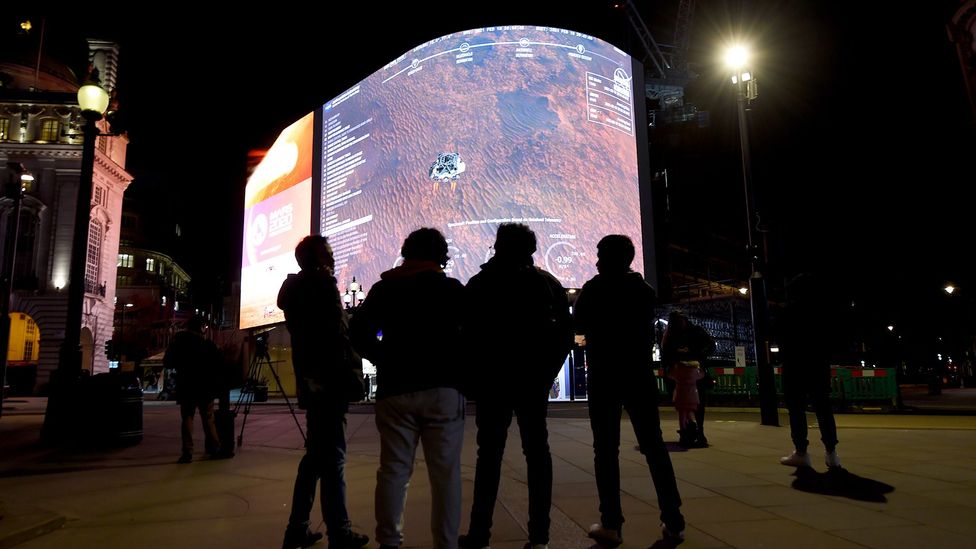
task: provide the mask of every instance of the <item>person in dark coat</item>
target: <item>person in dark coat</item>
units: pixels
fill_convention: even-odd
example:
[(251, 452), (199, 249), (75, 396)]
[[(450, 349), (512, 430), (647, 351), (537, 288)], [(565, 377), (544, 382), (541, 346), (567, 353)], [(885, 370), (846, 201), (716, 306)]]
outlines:
[(398, 547), (403, 543), (403, 514), (418, 443), (422, 443), (431, 489), (431, 530), (434, 548), (455, 549), (461, 522), (461, 455), (465, 417), (465, 400), (460, 391), (467, 366), (460, 343), (464, 300), (462, 284), (442, 271), (449, 260), (447, 241), (437, 229), (421, 227), (405, 239), (401, 251), (403, 265), (383, 273), (353, 317), (352, 332), (357, 349), (377, 367), (378, 385), (375, 410), (381, 445), (375, 497), (376, 537), (382, 549)]
[[(694, 420), (689, 417), (679, 420), (679, 444), (686, 448), (696, 447), (701, 448), (707, 447), (708, 443), (704, 433), (704, 416), (707, 391), (711, 381), (707, 377), (706, 359), (716, 350), (714, 340), (704, 328), (693, 323), (685, 316), (676, 310), (669, 314), (668, 326), (662, 339), (662, 359), (669, 376), (673, 378), (683, 375), (691, 375), (696, 378), (693, 416)], [(680, 407), (677, 390), (674, 401), (676, 408)], [(689, 370), (697, 370), (700, 374), (689, 374)]]
[[(640, 274), (629, 269), (636, 252), (630, 237), (622, 235), (607, 235), (598, 244), (598, 275), (585, 283), (575, 303), (574, 314), (576, 332), (584, 337), (588, 368), (588, 407), (593, 438), (594, 466), (600, 504), (601, 522), (590, 526), (589, 536), (604, 547), (616, 547), (622, 543), (623, 518), (620, 497), (619, 445), (622, 408), (626, 409), (637, 438), (640, 452), (645, 456), (656, 491), (664, 539), (673, 543), (682, 541), (685, 522), (679, 509), (681, 502), (671, 461), (661, 433), (655, 380), (652, 365), (656, 293)], [(629, 382), (621, 389), (620, 379), (625, 379)]]
[(299, 464), (294, 487), (291, 511), (282, 549), (310, 546), (322, 538), (322, 533), (310, 531), (310, 514), (314, 502), (316, 485), (321, 482), (321, 508), (331, 548), (357, 549), (366, 545), (370, 538), (352, 531), (347, 509), (344, 470), (346, 450), (345, 430), (348, 401), (344, 383), (348, 375), (345, 351), (348, 347), (347, 332), (348, 320), (341, 304), (336, 280), (333, 275), (334, 261), (332, 251), (325, 237), (315, 235), (304, 238), (296, 247), (295, 256), (302, 271), (296, 274), (289, 274), (279, 290), (277, 306), (284, 311), (287, 328), (291, 336), (293, 365), (295, 372), (299, 406), (306, 410), (306, 451)]
[(549, 392), (573, 342), (572, 324), (565, 290), (551, 274), (533, 265), (532, 255), (536, 250), (536, 236), (526, 225), (509, 223), (499, 226), (494, 246), (495, 254), (466, 285), (467, 317), (464, 328), (476, 370), (480, 376), (475, 386), (478, 454), (469, 532), (459, 541), (462, 548), (482, 548), (488, 545), (508, 428), (514, 415), (517, 420), (527, 467), (529, 502), (528, 547), (546, 547), (549, 539), (552, 480), (552, 466), (546, 422)]
[(164, 367), (175, 369), (177, 373), (176, 380), (177, 398), (181, 413), (181, 428), (182, 450), (178, 463), (188, 463), (192, 461), (193, 449), (193, 423), (195, 412), (199, 410), (205, 441), (205, 450), (211, 457), (217, 457), (220, 447), (215, 425), (213, 403), (218, 391), (219, 369), (222, 363), (222, 357), (214, 343), (204, 336), (205, 321), (200, 316), (194, 316), (187, 322), (186, 329), (175, 334), (164, 355)]
[(841, 463), (835, 447), (838, 443), (836, 425), (829, 402), (830, 386), (830, 351), (821, 339), (821, 332), (831, 325), (828, 300), (823, 294), (816, 277), (810, 273), (803, 273), (793, 278), (787, 285), (787, 305), (779, 320), (779, 335), (780, 355), (783, 362), (783, 381), (784, 395), (789, 412), (791, 436), (795, 451), (779, 460), (784, 466), (811, 467), (811, 459), (808, 453), (806, 406), (808, 402), (813, 406), (818, 422), (822, 441), (825, 448), (825, 463), (830, 468), (839, 468)]

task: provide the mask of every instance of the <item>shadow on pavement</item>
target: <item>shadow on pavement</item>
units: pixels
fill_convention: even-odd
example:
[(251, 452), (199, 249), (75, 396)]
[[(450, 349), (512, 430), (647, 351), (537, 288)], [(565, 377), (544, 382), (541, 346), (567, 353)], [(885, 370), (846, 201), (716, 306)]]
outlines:
[(808, 467), (799, 467), (794, 474), (796, 478), (792, 484), (793, 488), (805, 492), (844, 497), (860, 501), (886, 503), (887, 499), (885, 495), (894, 491), (894, 487), (882, 482), (858, 476), (842, 468), (835, 468), (822, 473)]

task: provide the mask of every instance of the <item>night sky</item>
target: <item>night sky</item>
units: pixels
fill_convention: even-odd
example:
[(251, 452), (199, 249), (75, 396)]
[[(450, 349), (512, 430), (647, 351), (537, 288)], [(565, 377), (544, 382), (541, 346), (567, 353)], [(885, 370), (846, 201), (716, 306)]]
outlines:
[[(716, 160), (720, 172), (710, 181), (671, 179), (670, 184), (694, 197), (703, 222), (743, 239), (745, 230), (733, 100), (718, 62), (720, 45), (735, 34), (751, 35), (761, 96), (755, 105), (752, 151), (757, 190), (764, 220), (774, 233), (780, 262), (793, 268), (812, 265), (832, 275), (837, 287), (875, 304), (879, 318), (939, 314), (933, 305), (947, 279), (966, 289), (976, 282), (971, 272), (974, 128), (954, 47), (944, 29), (957, 3), (949, 1), (918, 2), (914, 10), (877, 5), (853, 8), (821, 2), (700, 2), (696, 2), (690, 55), (699, 78), (687, 88), (687, 99), (711, 114), (711, 151), (699, 151), (698, 161)], [(172, 209), (194, 242), (206, 242), (173, 254), (189, 269), (201, 298), (215, 292), (217, 279), (233, 280), (240, 265), (241, 207), (247, 150), (267, 148), (280, 130), (422, 41), (452, 32), (485, 25), (538, 24), (568, 28), (601, 37), (632, 53), (637, 46), (627, 20), (607, 2), (540, 2), (361, 4), (340, 8), (319, 8), (316, 15), (239, 13), (224, 19), (184, 13), (102, 19), (87, 24), (91, 34), (121, 42), (119, 93), (131, 139), (128, 170), (136, 177), (131, 191)], [(639, 2), (641, 12), (659, 42), (671, 43), (676, 0)], [(52, 18), (48, 35), (75, 26)], [(406, 27), (407, 17), (424, 21)]]

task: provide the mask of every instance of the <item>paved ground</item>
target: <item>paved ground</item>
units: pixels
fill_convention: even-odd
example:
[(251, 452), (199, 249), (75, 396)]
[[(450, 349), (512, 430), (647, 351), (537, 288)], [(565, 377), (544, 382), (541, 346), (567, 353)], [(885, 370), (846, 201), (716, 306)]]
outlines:
[[(821, 458), (814, 461), (815, 470), (801, 476), (776, 462), (789, 448), (789, 429), (760, 426), (755, 411), (720, 411), (711, 414), (705, 428), (713, 447), (687, 451), (671, 448), (688, 524), (686, 548), (835, 547), (973, 547), (976, 527), (976, 416), (838, 415), (840, 450), (847, 471), (839, 475), (825, 474)], [(0, 424), (0, 516), (0, 547), (48, 548), (59, 547), (278, 547), (287, 517), (291, 490), (301, 445), (298, 432), (284, 405), (255, 405), (237, 458), (176, 465), (179, 443), (177, 409), (172, 403), (146, 403), (144, 442), (133, 447), (110, 450), (62, 452), (41, 448), (36, 444), (44, 403), (38, 399), (15, 399), (7, 403)], [(552, 548), (588, 548), (583, 529), (598, 518), (590, 435), (583, 404), (553, 406), (549, 426), (555, 468)], [(659, 538), (656, 502), (647, 471), (625, 418), (621, 452), (625, 547), (649, 547)], [(379, 445), (370, 406), (359, 406), (349, 416), (348, 504), (355, 526), (373, 536), (372, 498)], [(525, 466), (519, 449), (517, 428), (513, 427), (505, 464), (492, 546), (498, 549), (520, 548), (525, 540), (524, 522), (526, 515)], [(410, 490), (406, 516), (406, 548), (430, 547), (428, 481), (420, 458)], [(465, 507), (470, 504), (475, 456), (473, 417), (468, 420), (463, 458)], [(676, 438), (674, 412), (665, 409), (663, 425), (668, 440)]]

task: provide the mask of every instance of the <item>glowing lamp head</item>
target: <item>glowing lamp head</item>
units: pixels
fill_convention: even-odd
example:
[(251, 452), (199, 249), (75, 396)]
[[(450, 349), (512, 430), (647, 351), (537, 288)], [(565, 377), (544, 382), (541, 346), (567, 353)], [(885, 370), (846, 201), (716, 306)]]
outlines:
[(86, 116), (95, 117), (96, 120), (101, 117), (108, 107), (109, 101), (109, 95), (107, 91), (96, 83), (86, 83), (78, 89), (78, 102), (81, 109)]
[(729, 48), (725, 54), (725, 63), (727, 67), (734, 70), (738, 70), (744, 67), (748, 61), (749, 55), (748, 51), (744, 46), (738, 45)]

